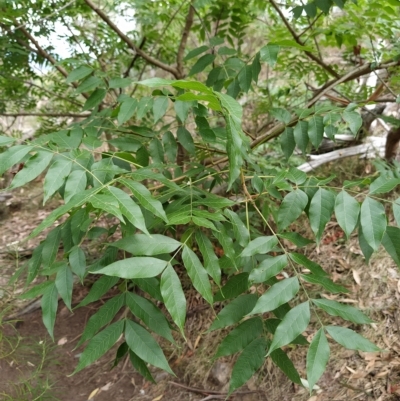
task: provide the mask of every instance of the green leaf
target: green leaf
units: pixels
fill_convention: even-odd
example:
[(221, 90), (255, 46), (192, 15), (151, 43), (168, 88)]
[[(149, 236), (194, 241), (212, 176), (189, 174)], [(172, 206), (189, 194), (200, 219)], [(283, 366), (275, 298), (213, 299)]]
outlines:
[(318, 275), (310, 274), (304, 274), (300, 276), (306, 281), (313, 284), (317, 284), (320, 285), (330, 292), (335, 293), (347, 293), (349, 292), (346, 288), (335, 283), (329, 278)]
[(370, 246), (365, 238), (362, 228), (362, 227), (360, 224), (358, 232), (358, 236), (360, 248), (365, 258), (367, 263), (369, 263), (370, 258), (372, 255), (374, 251), (372, 247)]
[(245, 294), (241, 295), (234, 300), (223, 308), (221, 312), (216, 317), (209, 330), (211, 331), (223, 328), (234, 324), (238, 322), (253, 309), (257, 301), (257, 294)]
[(271, 251), (278, 243), (278, 238), (275, 236), (262, 236), (250, 241), (248, 245), (244, 249), (240, 256), (245, 257), (253, 256), (257, 254), (265, 254)]
[(222, 356), (228, 356), (240, 351), (247, 347), (249, 344), (263, 333), (263, 325), (261, 319), (256, 317), (244, 321), (234, 329), (223, 339), (218, 348), (214, 358), (218, 358)]
[(175, 100), (174, 104), (174, 108), (177, 116), (182, 123), (186, 121), (188, 114), (189, 110), (193, 107), (193, 103), (187, 101)]
[(386, 193), (392, 191), (396, 186), (400, 184), (400, 179), (396, 178), (391, 178), (388, 176), (382, 175), (379, 177), (371, 183), (369, 193), (372, 194), (377, 194)]
[(349, 305), (342, 304), (338, 302), (332, 300), (324, 299), (313, 299), (312, 302), (318, 307), (324, 310), (328, 313), (333, 316), (339, 316), (346, 320), (350, 321), (357, 324), (368, 324), (373, 322), (371, 320), (359, 310)]
[(94, 283), (86, 297), (79, 303), (78, 307), (86, 306), (90, 303), (98, 300), (109, 291), (112, 287), (118, 283), (119, 277), (102, 276)]
[(199, 247), (201, 253), (203, 257), (204, 265), (207, 272), (213, 279), (220, 286), (221, 278), (221, 270), (219, 265), (218, 258), (215, 254), (211, 241), (208, 238), (202, 231), (198, 230), (195, 234), (196, 241)]
[(304, 6), (304, 9), (306, 13), (309, 18), (314, 18), (316, 16), (317, 10), (316, 6), (314, 2), (310, 3), (309, 3)]
[(250, 234), (248, 229), (243, 222), (236, 213), (232, 211), (229, 209), (225, 209), (224, 213), (230, 220), (231, 221), (236, 240), (240, 245), (244, 247), (249, 244)]
[(15, 146), (11, 147), (1, 154), (0, 155), (0, 175), (3, 175), (5, 171), (12, 167), (14, 165), (20, 162), (33, 148), (32, 146), (20, 145)]
[(135, 256), (141, 255), (146, 256), (151, 256), (170, 253), (176, 251), (182, 244), (178, 241), (166, 236), (159, 234), (154, 234), (150, 236), (142, 234), (135, 234), (133, 235), (124, 237), (124, 238), (108, 245), (113, 246), (122, 249), (130, 253)]
[(80, 279), (82, 282), (85, 275), (86, 269), (86, 259), (85, 254), (81, 247), (77, 246), (75, 246), (70, 252), (69, 257), (69, 261), (71, 268), (72, 272), (76, 274)]
[(243, 293), (248, 289), (249, 285), (248, 281), (249, 273), (239, 273), (239, 274), (232, 276), (226, 284), (215, 294), (214, 298), (214, 302), (222, 301), (228, 299), (236, 298), (239, 295)]
[(243, 351), (238, 358), (234, 366), (232, 371), (232, 375), (230, 380), (229, 395), (235, 390), (245, 384), (263, 364), (265, 359), (265, 352), (267, 345), (266, 340), (262, 338), (257, 338), (248, 345)]
[(32, 256), (28, 263), (28, 272), (26, 281), (26, 285), (28, 285), (36, 278), (42, 263), (42, 256), (43, 242), (33, 250)]
[(381, 350), (377, 346), (357, 333), (350, 329), (342, 327), (336, 326), (327, 326), (326, 329), (329, 335), (338, 343), (347, 349), (356, 350), (367, 352), (376, 352)]
[(156, 87), (170, 85), (175, 81), (167, 79), (159, 78), (151, 78), (149, 79), (148, 79), (137, 82), (139, 84), (150, 87)]
[(307, 146), (309, 142), (308, 131), (308, 122), (306, 121), (299, 121), (296, 125), (294, 129), (294, 136), (295, 142), (298, 147), (302, 152), (304, 154), (305, 154), (307, 150)]
[(296, 306), (289, 311), (284, 317), (282, 321), (277, 328), (275, 332), (274, 337), (268, 352), (268, 355), (276, 349), (281, 347), (290, 343), (304, 331), (307, 327), (309, 323), (310, 319), (310, 313), (309, 302), (307, 301)]
[(0, 145), (1, 147), (6, 146), (16, 141), (16, 138), (13, 138), (8, 136), (0, 135)]
[(309, 218), (311, 227), (316, 237), (317, 243), (319, 243), (324, 230), (326, 224), (330, 221), (333, 211), (335, 203), (335, 197), (333, 193), (323, 188), (319, 188), (312, 198), (309, 210)]
[(243, 68), (242, 68), (238, 75), (238, 79), (241, 90), (246, 93), (250, 90), (252, 79), (252, 67), (251, 65), (247, 65)]
[(196, 289), (209, 304), (213, 304), (213, 298), (211, 290), (211, 287), (206, 270), (205, 270), (197, 256), (188, 246), (184, 246), (182, 254), (182, 259), (189, 276), (193, 284)]
[(172, 343), (174, 343), (174, 341), (168, 322), (166, 318), (159, 308), (156, 307), (153, 303), (146, 299), (132, 292), (126, 292), (126, 304), (134, 315), (140, 319), (145, 323), (147, 327), (153, 331), (166, 339)]
[(47, 151), (41, 150), (29, 158), (24, 165), (23, 169), (16, 174), (9, 188), (16, 188), (22, 186), (38, 177), (47, 167), (53, 157), (53, 153)]
[(268, 44), (260, 49), (260, 60), (266, 62), (272, 67), (276, 64), (279, 51), (280, 51), (280, 46), (279, 46), (275, 44)]
[(400, 228), (388, 226), (383, 237), (382, 243), (388, 253), (393, 259), (400, 268)]
[(148, 234), (145, 222), (144, 217), (140, 208), (131, 198), (127, 193), (122, 190), (118, 188), (113, 186), (109, 186), (108, 189), (118, 202), (122, 213), (132, 224), (140, 230), (147, 234)]
[(313, 146), (317, 149), (321, 143), (323, 138), (324, 130), (323, 119), (320, 115), (316, 115), (312, 117), (311, 118), (308, 123), (308, 132), (309, 138)]
[(43, 322), (50, 336), (54, 340), (54, 333), (53, 335), (55, 321), (58, 307), (58, 294), (56, 286), (54, 282), (51, 282), (51, 285), (47, 286), (44, 292), (41, 300), (42, 316)]
[(180, 126), (177, 131), (177, 138), (179, 142), (183, 147), (183, 148), (189, 152), (189, 153), (194, 154), (196, 150), (193, 140), (192, 136), (188, 130), (182, 126)]
[(328, 274), (323, 269), (320, 265), (310, 260), (304, 255), (297, 253), (294, 252), (289, 254), (290, 257), (294, 262), (303, 266), (310, 270), (314, 275), (322, 277), (326, 277)]
[(93, 188), (82, 193), (75, 195), (68, 203), (59, 207), (49, 214), (32, 232), (27, 239), (31, 239), (38, 235), (44, 230), (49, 227), (60, 217), (75, 207), (81, 206), (84, 203), (88, 201), (92, 197), (96, 190)]
[(185, 297), (180, 280), (174, 269), (171, 264), (168, 263), (167, 267), (164, 271), (161, 277), (161, 292), (164, 303), (173, 320), (180, 330), (184, 337), (184, 327), (186, 315), (186, 301)]
[(126, 342), (122, 342), (124, 343), (121, 343), (117, 350), (116, 354), (112, 368), (116, 367), (119, 363), (125, 356), (127, 353), (129, 349), (129, 348)]
[(199, 58), (193, 66), (190, 71), (188, 75), (189, 76), (202, 72), (207, 66), (213, 63), (216, 57), (214, 54), (206, 54)]
[(80, 80), (84, 78), (90, 74), (94, 71), (92, 68), (82, 65), (75, 69), (68, 75), (66, 79), (66, 83), (69, 83), (74, 82)]
[(293, 153), (294, 150), (296, 145), (295, 141), (294, 136), (293, 128), (289, 127), (286, 127), (284, 131), (280, 136), (280, 143), (282, 151), (286, 159), (287, 161)]
[(341, 191), (336, 197), (335, 208), (335, 213), (338, 223), (345, 233), (348, 239), (350, 235), (354, 230), (357, 224), (360, 211), (360, 204), (351, 196), (345, 191)]
[(141, 375), (147, 380), (153, 383), (156, 383), (154, 379), (151, 374), (150, 370), (148, 368), (146, 363), (140, 358), (131, 350), (129, 350), (129, 352), (130, 360), (133, 366), (139, 373)]
[(95, 76), (91, 76), (86, 79), (76, 88), (76, 92), (79, 93), (88, 92), (93, 90), (99, 86), (103, 83), (103, 80)]
[(277, 221), (279, 230), (283, 230), (299, 217), (307, 205), (308, 201), (307, 195), (300, 189), (296, 189), (285, 196), (278, 211), (278, 216)]
[(67, 263), (63, 263), (56, 276), (55, 283), (57, 290), (64, 302), (68, 309), (71, 311), (71, 304), (73, 284), (73, 277), (72, 272)]
[(90, 339), (104, 326), (111, 322), (115, 317), (119, 311), (125, 304), (125, 294), (119, 294), (104, 303), (97, 311), (97, 312), (90, 317), (86, 325), (77, 347), (86, 341)]
[(251, 315), (273, 311), (281, 305), (289, 301), (294, 298), (297, 293), (299, 289), (299, 283), (297, 277), (291, 277), (283, 280), (275, 284), (258, 299), (256, 304), (249, 314)]
[(258, 78), (261, 71), (260, 57), (260, 53), (258, 52), (257, 52), (253, 60), (252, 65), (252, 78), (256, 84), (258, 82)]
[(307, 179), (307, 174), (300, 170), (294, 167), (291, 167), (286, 175), (286, 178), (292, 182), (298, 185), (300, 185), (304, 183)]
[(165, 269), (167, 262), (162, 260), (151, 257), (133, 257), (117, 261), (105, 267), (103, 267), (90, 273), (100, 274), (104, 274), (109, 276), (113, 276), (127, 279), (155, 277), (159, 274)]
[(311, 391), (316, 383), (320, 378), (324, 372), (327, 364), (329, 360), (330, 352), (329, 345), (322, 327), (315, 335), (309, 347), (307, 354), (307, 361), (306, 365), (307, 371), (307, 378), (309, 385)]
[(87, 176), (85, 170), (75, 170), (71, 172), (66, 181), (64, 193), (64, 200), (69, 203), (73, 196), (85, 190), (87, 185)]
[(124, 329), (124, 321), (120, 320), (112, 324), (96, 335), (92, 338), (80, 357), (78, 365), (75, 370), (74, 374), (91, 364), (107, 352), (117, 341), (121, 335)]
[(209, 49), (209, 46), (204, 45), (192, 50), (185, 56), (183, 60), (186, 61), (191, 59), (203, 53)]
[(267, 256), (267, 258), (262, 261), (259, 266), (255, 268), (250, 272), (249, 281), (252, 283), (261, 283), (266, 281), (280, 273), (288, 264), (286, 253), (275, 257)]
[(280, 108), (271, 108), (269, 111), (271, 115), (277, 119), (277, 120), (286, 124), (288, 124), (291, 120), (291, 115), (286, 109)]
[(299, 374), (294, 365), (287, 355), (284, 351), (278, 348), (273, 351), (270, 355), (271, 359), (293, 383), (302, 384)]
[(61, 227), (57, 226), (48, 234), (46, 239), (43, 243), (42, 254), (42, 261), (45, 268), (48, 268), (56, 259), (61, 239)]
[(154, 298), (158, 301), (162, 302), (163, 300), (160, 289), (160, 281), (157, 277), (153, 277), (151, 278), (133, 279), (132, 282), (145, 292), (147, 292), (150, 296)]
[(118, 115), (118, 122), (121, 126), (123, 124), (130, 119), (131, 119), (135, 112), (138, 104), (137, 100), (132, 98), (130, 98), (122, 102)]
[(167, 361), (160, 347), (148, 331), (139, 325), (127, 319), (125, 330), (125, 339), (130, 349), (139, 357), (144, 361), (165, 371), (173, 375), (174, 373), (169, 366)]
[[(149, 190), (142, 184), (138, 182), (126, 179), (120, 179), (119, 182), (124, 185), (131, 190), (133, 194), (137, 199), (142, 207), (148, 210), (155, 215), (163, 220), (168, 223), (168, 219), (166, 215), (162, 205), (160, 201), (156, 200), (151, 194)], [(160, 179), (155, 177), (154, 179)]]
[[(315, 2), (316, 6), (320, 9), (327, 15), (329, 12), (332, 5), (332, 0), (315, 0)], [(310, 388), (311, 390), (313, 386), (310, 386)]]
[(110, 89), (116, 89), (123, 88), (127, 87), (132, 84), (132, 80), (129, 78), (124, 78), (116, 77), (118, 78), (114, 78), (110, 79), (109, 84), (110, 85), (108, 85)]
[(311, 240), (306, 238), (295, 232), (288, 232), (284, 233), (279, 233), (278, 236), (287, 240), (291, 242), (295, 245), (300, 248), (314, 242), (314, 241)]
[(44, 281), (31, 289), (24, 293), (19, 296), (20, 299), (30, 299), (35, 298), (44, 293), (49, 289), (47, 288), (51, 286), (55, 283), (52, 281)]
[(384, 235), (387, 224), (385, 211), (383, 205), (377, 201), (368, 197), (366, 197), (363, 202), (361, 207), (360, 222), (362, 229), (363, 234), (365, 239), (371, 248), (375, 251), (378, 249)]
[(90, 202), (95, 209), (100, 209), (104, 211), (117, 217), (121, 222), (125, 223), (123, 216), (120, 209), (120, 205), (117, 199), (113, 195), (97, 194), (90, 199)]
[(354, 136), (355, 135), (357, 134), (362, 125), (362, 119), (359, 113), (352, 111), (347, 111), (346, 109), (343, 113), (343, 118), (349, 125), (350, 129)]
[[(173, 163), (176, 161), (178, 148), (176, 140), (173, 134), (169, 131), (167, 131), (163, 136), (162, 141), (165, 152), (166, 158), (167, 156), (168, 161)], [(176, 101), (175, 104), (177, 103)]]
[(105, 97), (107, 93), (107, 89), (96, 89), (90, 96), (86, 101), (83, 107), (82, 111), (86, 111), (96, 107), (102, 102)]
[(168, 106), (168, 97), (166, 96), (160, 96), (155, 99), (153, 103), (153, 108), (154, 124), (158, 122), (165, 114), (167, 110)]
[(397, 200), (393, 202), (392, 206), (393, 210), (393, 214), (395, 219), (398, 226), (400, 226), (400, 198), (397, 199)]
[(60, 157), (55, 160), (51, 165), (46, 175), (44, 182), (44, 203), (63, 185), (66, 178), (70, 173), (72, 166), (72, 161), (64, 157)]

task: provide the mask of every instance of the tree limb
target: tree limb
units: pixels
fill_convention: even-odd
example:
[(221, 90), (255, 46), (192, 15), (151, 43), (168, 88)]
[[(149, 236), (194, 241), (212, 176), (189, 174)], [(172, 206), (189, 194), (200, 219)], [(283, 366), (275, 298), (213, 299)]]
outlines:
[(187, 15), (185, 25), (183, 30), (182, 33), (181, 41), (178, 49), (177, 56), (177, 69), (181, 77), (185, 76), (184, 75), (183, 68), (183, 57), (189, 35), (194, 19), (194, 8), (192, 4), (189, 5), (189, 10)]
[[(278, 6), (275, 2), (274, 0), (269, 0), (274, 9), (278, 12), (279, 15), (283, 22), (295, 41), (301, 46), (305, 46), (305, 44), (301, 40), (287, 20)], [(312, 53), (308, 51), (305, 51), (305, 54), (311, 59), (321, 66), (324, 69), (331, 75), (337, 78), (339, 78), (339, 74), (335, 71), (328, 65), (324, 63), (324, 61), (319, 58)]]
[(105, 13), (101, 10), (90, 0), (84, 0), (87, 5), (95, 12), (99, 15), (102, 20), (118, 35), (125, 43), (141, 57), (149, 63), (159, 68), (172, 74), (175, 78), (179, 79), (180, 75), (178, 70), (150, 56), (133, 43), (133, 41), (118, 28), (109, 18)]

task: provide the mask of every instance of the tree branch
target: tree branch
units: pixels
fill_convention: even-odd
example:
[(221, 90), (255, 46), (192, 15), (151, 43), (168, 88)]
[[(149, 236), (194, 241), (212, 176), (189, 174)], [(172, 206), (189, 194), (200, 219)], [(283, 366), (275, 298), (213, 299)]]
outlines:
[[(282, 12), (274, 0), (269, 0), (274, 9), (278, 12), (279, 15), (283, 22), (295, 41), (301, 46), (305, 46), (305, 44), (301, 40), (287, 20)], [(328, 65), (324, 63), (324, 61), (319, 58), (312, 53), (308, 51), (304, 51), (307, 56), (314, 61), (324, 69), (331, 75), (337, 78), (339, 78), (339, 74), (335, 71)]]
[(150, 56), (134, 44), (131, 39), (120, 30), (109, 18), (105, 13), (101, 10), (90, 0), (84, 0), (87, 5), (95, 12), (99, 15), (102, 20), (118, 35), (125, 43), (141, 57), (149, 63), (159, 68), (172, 74), (175, 78), (179, 79), (180, 75), (178, 70)]
[[(133, 68), (136, 61), (140, 56), (137, 52), (132, 59), (127, 69), (123, 75), (124, 78), (128, 77), (131, 70)], [(140, 49), (143, 49), (144, 46), (146, 41), (146, 36), (144, 36), (139, 46)]]
[(187, 15), (185, 25), (183, 30), (182, 33), (181, 41), (179, 47), (177, 55), (177, 69), (181, 77), (185, 76), (184, 75), (183, 68), (183, 57), (189, 35), (194, 19), (194, 8), (192, 4), (189, 5), (189, 10)]

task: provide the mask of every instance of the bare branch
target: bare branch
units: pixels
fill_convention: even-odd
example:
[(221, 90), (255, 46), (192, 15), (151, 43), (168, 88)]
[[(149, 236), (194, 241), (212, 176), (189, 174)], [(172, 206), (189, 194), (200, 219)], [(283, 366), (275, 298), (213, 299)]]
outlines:
[(181, 77), (185, 76), (184, 75), (183, 70), (183, 57), (190, 31), (193, 24), (194, 18), (194, 8), (190, 3), (189, 7), (189, 11), (187, 15), (185, 25), (183, 30), (182, 33), (181, 41), (179, 47), (177, 55), (177, 69)]
[[(124, 78), (128, 77), (131, 69), (133, 68), (136, 61), (140, 56), (137, 52), (132, 59), (130, 63), (130, 64), (127, 69), (123, 75)], [(144, 46), (146, 41), (146, 37), (144, 36), (139, 46), (140, 49), (143, 49)]]
[(133, 41), (118, 28), (109, 18), (105, 13), (101, 10), (90, 0), (85, 0), (85, 2), (91, 9), (97, 13), (100, 17), (125, 43), (141, 57), (149, 63), (166, 71), (172, 74), (177, 80), (180, 76), (178, 70), (150, 56), (133, 43)]
[[(296, 42), (297, 43), (302, 46), (306, 45), (301, 41), (299, 37), (293, 29), (274, 0), (269, 0), (274, 9), (276, 10), (284, 23), (286, 27)], [(308, 57), (314, 61), (324, 69), (331, 75), (337, 78), (339, 78), (339, 74), (335, 71), (328, 65), (324, 63), (324, 61), (319, 58), (312, 53), (308, 51), (305, 51), (305, 53)]]

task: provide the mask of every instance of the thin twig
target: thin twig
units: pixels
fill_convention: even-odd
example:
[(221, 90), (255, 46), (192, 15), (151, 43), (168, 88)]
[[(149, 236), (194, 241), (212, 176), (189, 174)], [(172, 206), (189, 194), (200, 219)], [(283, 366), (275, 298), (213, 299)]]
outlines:
[[(274, 0), (269, 0), (271, 4), (275, 9), (278, 13), (283, 22), (295, 41), (301, 46), (305, 46), (304, 44), (294, 30), (287, 20), (277, 4), (276, 4)], [(339, 78), (340, 77), (338, 73), (332, 69), (329, 65), (325, 64), (324, 61), (319, 58), (312, 53), (308, 51), (304, 51), (307, 56), (318, 64), (324, 69), (331, 75), (337, 78)]]
[(175, 68), (162, 62), (157, 59), (150, 56), (133, 43), (133, 41), (118, 28), (103, 11), (98, 8), (91, 0), (85, 0), (85, 2), (93, 11), (97, 13), (100, 17), (130, 48), (136, 52), (141, 57), (149, 63), (166, 71), (172, 74), (175, 78), (179, 79), (180, 75), (178, 70)]
[(193, 24), (194, 18), (194, 8), (191, 3), (189, 6), (189, 10), (187, 15), (185, 25), (183, 31), (182, 30), (181, 41), (178, 49), (177, 56), (177, 69), (181, 77), (185, 76), (184, 75), (183, 68), (183, 57), (190, 31)]

